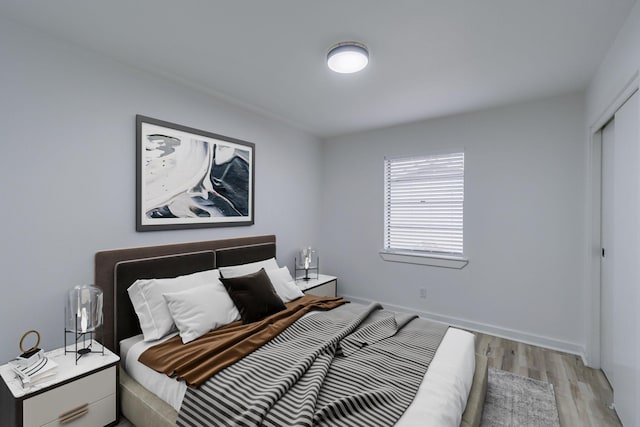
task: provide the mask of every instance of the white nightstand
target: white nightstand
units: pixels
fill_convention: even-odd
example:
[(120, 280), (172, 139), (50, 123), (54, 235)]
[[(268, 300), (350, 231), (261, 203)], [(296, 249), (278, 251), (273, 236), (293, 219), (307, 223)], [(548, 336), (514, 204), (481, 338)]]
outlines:
[(305, 294), (308, 294), (322, 296), (328, 296), (335, 297), (337, 294), (337, 277), (327, 275), (319, 274), (317, 279), (314, 277), (307, 281), (303, 279), (299, 278), (296, 279), (296, 283)]
[[(0, 425), (4, 427), (50, 427), (63, 425), (71, 427), (81, 427), (112, 426), (118, 423), (117, 399), (118, 367), (119, 357), (105, 348), (104, 353), (91, 353), (81, 357), (76, 366), (74, 353), (64, 354), (64, 347), (45, 353), (50, 358), (57, 363), (57, 374), (44, 382), (25, 388), (7, 364), (0, 366)], [(92, 347), (96, 351), (103, 347), (94, 341)], [(72, 349), (73, 345), (67, 348)]]

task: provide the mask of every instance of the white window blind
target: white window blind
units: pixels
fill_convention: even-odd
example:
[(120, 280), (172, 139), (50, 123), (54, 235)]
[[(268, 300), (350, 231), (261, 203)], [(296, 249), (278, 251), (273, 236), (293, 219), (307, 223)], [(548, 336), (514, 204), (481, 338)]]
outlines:
[(464, 153), (449, 154), (405, 158), (385, 159), (385, 216), (384, 247), (385, 251), (416, 251), (439, 255), (463, 256), (463, 214), (464, 192)]

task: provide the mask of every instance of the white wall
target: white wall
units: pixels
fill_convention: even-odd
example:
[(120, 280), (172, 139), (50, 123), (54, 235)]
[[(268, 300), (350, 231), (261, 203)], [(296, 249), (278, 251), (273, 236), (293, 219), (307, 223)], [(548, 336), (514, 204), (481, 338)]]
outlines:
[(614, 42), (603, 59), (596, 74), (589, 85), (586, 97), (587, 125), (591, 126), (601, 116), (640, 68), (640, 1), (636, 3)]
[[(329, 140), (323, 146), (322, 227), (320, 245), (323, 272), (338, 275), (340, 292), (359, 299), (373, 299), (474, 329), (582, 354), (584, 341), (582, 268), (583, 262), (583, 221), (585, 150), (583, 141), (584, 101), (582, 94), (570, 94), (516, 105), (356, 134)], [(383, 157), (455, 151), (465, 148), (465, 252), (470, 264), (460, 270), (382, 261), (378, 253), (383, 241)], [(419, 288), (426, 288), (427, 299), (419, 299)]]
[[(42, 332), (44, 348), (50, 349), (63, 343), (63, 304), (65, 291), (73, 286), (93, 282), (93, 257), (96, 250), (275, 233), (278, 239), (278, 257), (291, 267), (296, 248), (317, 240), (319, 175), (319, 141), (303, 133), (240, 108), (68, 44), (57, 42), (44, 35), (9, 22), (0, 21), (0, 147), (0, 183), (2, 200), (0, 262), (2, 295), (0, 309), (0, 364), (19, 354), (18, 342), (23, 332), (33, 328)], [(135, 232), (135, 117), (137, 113), (253, 142), (256, 146), (255, 226), (139, 233)]]

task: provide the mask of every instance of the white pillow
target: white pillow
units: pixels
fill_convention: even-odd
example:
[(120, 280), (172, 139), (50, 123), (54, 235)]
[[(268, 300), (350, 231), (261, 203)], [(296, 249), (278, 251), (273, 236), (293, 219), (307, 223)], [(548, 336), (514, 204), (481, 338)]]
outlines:
[(275, 257), (267, 260), (244, 264), (232, 266), (222, 267), (219, 268), (222, 277), (227, 278), (232, 278), (249, 274), (254, 273), (258, 271), (263, 267), (266, 271), (278, 269), (280, 268), (276, 262)]
[(304, 294), (296, 284), (287, 267), (286, 266), (281, 268), (267, 271), (266, 272), (276, 292), (281, 299), (285, 303), (289, 302), (303, 296)]
[(179, 331), (183, 343), (186, 344), (190, 342), (212, 330), (230, 323), (240, 318), (239, 313), (233, 302), (222, 284), (206, 285), (179, 292), (163, 294), (170, 313)]
[(186, 290), (208, 284), (219, 284), (219, 271), (215, 269), (172, 278), (154, 279), (141, 279), (136, 281), (127, 289), (134, 308), (138, 317), (145, 341), (158, 340), (174, 330), (175, 325), (162, 294)]

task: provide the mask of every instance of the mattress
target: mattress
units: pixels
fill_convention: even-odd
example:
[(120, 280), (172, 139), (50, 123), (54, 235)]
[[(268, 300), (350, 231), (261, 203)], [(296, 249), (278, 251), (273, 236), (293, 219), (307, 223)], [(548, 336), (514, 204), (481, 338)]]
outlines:
[[(442, 341), (424, 377), (414, 400), (396, 425), (402, 427), (433, 425), (459, 427), (473, 380), (475, 368), (475, 335), (455, 328), (449, 328)], [(141, 335), (121, 341), (120, 350), (121, 359), (128, 374), (140, 384), (178, 411), (182, 403), (187, 387), (184, 381), (179, 381), (157, 372), (138, 362), (139, 356), (148, 348), (176, 335), (172, 334), (159, 341), (144, 342)]]

